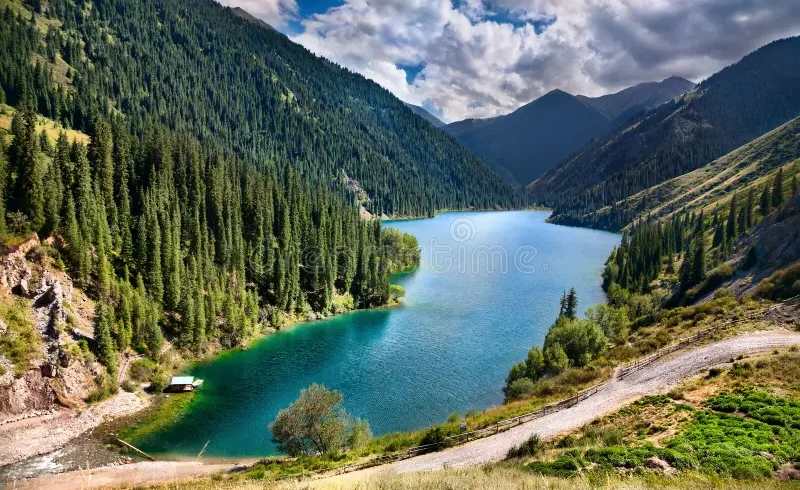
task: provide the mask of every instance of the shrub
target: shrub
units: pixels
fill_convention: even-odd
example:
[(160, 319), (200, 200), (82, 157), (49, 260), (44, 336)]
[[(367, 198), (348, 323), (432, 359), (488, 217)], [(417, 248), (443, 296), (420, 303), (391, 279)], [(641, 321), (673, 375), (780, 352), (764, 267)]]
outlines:
[(157, 366), (150, 359), (144, 358), (140, 358), (131, 363), (128, 371), (130, 378), (137, 381), (144, 382), (151, 378)]
[(138, 385), (130, 380), (125, 380), (122, 384), (121, 386), (124, 391), (132, 393), (137, 391), (138, 389)]
[(40, 336), (28, 314), (28, 307), (23, 300), (17, 300), (2, 316), (7, 326), (7, 331), (0, 338), (0, 354), (2, 354), (13, 363), (15, 376), (22, 376), (28, 368), (37, 352), (40, 341)]
[(160, 393), (164, 391), (169, 385), (169, 379), (165, 373), (161, 372), (156, 372), (151, 376), (150, 381), (149, 390), (153, 393)]
[(538, 434), (534, 434), (527, 440), (518, 446), (510, 449), (507, 454), (507, 458), (511, 459), (514, 458), (523, 458), (536, 456), (544, 450), (544, 444)]
[(532, 396), (536, 393), (537, 387), (533, 381), (527, 378), (521, 378), (512, 382), (506, 392), (506, 398), (510, 400), (518, 400), (528, 398)]
[(85, 399), (86, 403), (95, 403), (106, 399), (118, 393), (118, 387), (115, 379), (107, 374), (101, 373), (96, 376), (95, 380), (95, 390), (89, 393)]
[(607, 338), (598, 324), (589, 320), (571, 319), (562, 315), (550, 329), (545, 339), (544, 346), (545, 353), (556, 344), (560, 345), (572, 365), (579, 366), (584, 366), (603, 352), (607, 344)]
[(586, 465), (580, 453), (575, 450), (564, 453), (555, 460), (551, 462), (534, 462), (525, 467), (531, 471), (539, 473), (546, 476), (553, 476), (566, 478), (575, 476)]
[(372, 433), (367, 421), (357, 418), (352, 425), (348, 438), (348, 446), (352, 449), (357, 450), (362, 448), (367, 445), (372, 438)]
[(757, 298), (771, 299), (776, 301), (785, 299), (800, 294), (800, 263), (797, 263), (787, 268), (775, 272), (767, 278), (761, 281), (754, 292)]
[(441, 426), (437, 426), (427, 430), (424, 435), (420, 443), (421, 446), (433, 445), (438, 449), (444, 446), (446, 442), (447, 435)]

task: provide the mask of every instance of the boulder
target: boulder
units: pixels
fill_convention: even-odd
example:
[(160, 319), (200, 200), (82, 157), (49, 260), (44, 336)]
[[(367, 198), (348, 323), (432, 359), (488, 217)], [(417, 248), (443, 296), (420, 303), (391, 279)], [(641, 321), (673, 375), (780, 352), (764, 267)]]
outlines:
[(777, 470), (774, 475), (776, 480), (781, 481), (795, 481), (800, 480), (800, 471), (791, 464), (793, 463), (786, 463)]
[(653, 456), (644, 460), (644, 467), (661, 472), (665, 475), (669, 475), (674, 474), (676, 470), (667, 462), (662, 459), (655, 456)]

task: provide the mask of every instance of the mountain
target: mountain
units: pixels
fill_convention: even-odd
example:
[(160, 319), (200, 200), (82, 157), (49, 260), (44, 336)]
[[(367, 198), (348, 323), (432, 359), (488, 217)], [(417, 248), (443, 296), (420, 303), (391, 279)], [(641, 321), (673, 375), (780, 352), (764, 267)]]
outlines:
[(445, 123), (432, 114), (422, 107), (411, 104), (406, 103), (406, 106), (412, 110), (416, 114), (426, 120), (432, 125), (437, 128), (439, 128), (445, 125)]
[[(528, 190), (533, 200), (554, 207), (553, 222), (616, 229), (625, 225), (627, 216), (621, 216), (614, 208), (614, 204), (640, 191), (705, 165), (761, 135), (800, 115), (800, 66), (796, 61), (800, 55), (800, 36), (770, 43), (710, 77), (688, 93), (636, 118), (627, 125), (588, 144), (529, 185)], [(608, 206), (613, 208), (608, 212), (598, 212)]]
[[(659, 219), (692, 212), (698, 215), (701, 211), (708, 215), (728, 205), (733, 195), (737, 194), (743, 198), (752, 190), (759, 196), (765, 182), (773, 182), (779, 169), (783, 168), (787, 184), (800, 167), (800, 118), (796, 118), (708, 164), (693, 171), (663, 182), (655, 186), (639, 192), (617, 203), (614, 208), (617, 215), (623, 218), (629, 228), (639, 216)], [(602, 215), (611, 211), (610, 205), (596, 214)]]
[(487, 165), (501, 175), (505, 173), (513, 175), (513, 183), (529, 183), (588, 141), (605, 133), (633, 116), (657, 106), (691, 89), (695, 84), (677, 77), (671, 77), (661, 82), (643, 83), (617, 93), (595, 98), (575, 96), (559, 90), (552, 91), (508, 115), (487, 119), (470, 119), (449, 124), (444, 129), (467, 147), (483, 158)]
[(257, 162), (267, 172), (276, 174), (289, 164), (313, 187), (322, 186), (355, 197), (349, 184), (355, 181), (365, 194), (359, 201), (373, 214), (402, 215), (427, 215), (438, 209), (509, 207), (519, 205), (519, 195), (453, 139), (412, 114), (400, 100), (374, 82), (319, 57), (240, 10), (224, 7), (212, 0), (112, 0), (94, 3), (91, 12), (68, 0), (54, 0), (39, 7), (46, 14), (39, 17), (62, 37), (29, 44), (12, 36), (31, 34), (11, 25), (13, 12), (26, 7), (18, 0), (2, 16), (5, 31), (0, 42), (0, 85), (9, 104), (16, 106), (25, 97), (33, 97), (36, 111), (72, 128), (88, 130), (95, 114), (120, 114), (138, 135), (149, 122), (157, 122)]
[(532, 181), (561, 159), (590, 139), (598, 136), (611, 128), (611, 123), (607, 117), (570, 94), (559, 90), (554, 90), (507, 115), (487, 120), (472, 120), (445, 126), (445, 130), (454, 136), (465, 146), (486, 160), (489, 164), (507, 169), (520, 184)]
[(688, 80), (674, 76), (659, 82), (652, 82), (642, 83), (628, 88), (616, 93), (593, 98), (580, 95), (575, 97), (601, 112), (613, 120), (635, 111), (648, 110), (654, 108), (675, 97), (683, 94), (694, 88), (695, 84)]
[(254, 16), (245, 10), (239, 7), (232, 7), (231, 10), (233, 14), (239, 17), (254, 23), (262, 27), (269, 29), (274, 30), (274, 28), (266, 22)]

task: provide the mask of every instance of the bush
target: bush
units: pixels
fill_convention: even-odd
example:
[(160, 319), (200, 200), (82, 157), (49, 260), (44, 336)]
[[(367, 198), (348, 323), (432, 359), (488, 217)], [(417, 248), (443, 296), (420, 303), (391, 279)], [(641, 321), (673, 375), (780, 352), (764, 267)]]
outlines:
[(85, 400), (88, 403), (95, 403), (106, 399), (118, 393), (118, 387), (115, 379), (111, 376), (104, 373), (96, 375), (95, 382), (96, 389), (88, 394)]
[(144, 382), (151, 378), (157, 366), (150, 359), (142, 358), (143, 359), (138, 359), (131, 363), (128, 373), (131, 379), (141, 382)]
[(544, 451), (544, 444), (538, 434), (534, 434), (527, 440), (520, 445), (512, 448), (508, 451), (507, 456), (508, 459), (533, 457)]
[(151, 376), (149, 388), (150, 392), (155, 393), (160, 393), (164, 391), (169, 385), (170, 380), (165, 373), (161, 372), (156, 372)]
[(509, 400), (518, 400), (528, 398), (532, 396), (536, 393), (537, 387), (535, 383), (528, 378), (521, 378), (513, 381), (506, 391), (506, 398)]
[(7, 331), (0, 338), (0, 354), (2, 354), (13, 363), (15, 376), (22, 376), (29, 367), (33, 358), (37, 353), (40, 342), (40, 336), (28, 314), (29, 308), (23, 300), (17, 300), (2, 316), (7, 326)]
[(442, 448), (445, 444), (447, 435), (441, 426), (437, 426), (427, 430), (424, 435), (420, 443), (421, 446), (433, 445), (438, 449)]
[(584, 366), (603, 352), (607, 344), (607, 340), (602, 330), (598, 324), (589, 320), (571, 319), (562, 315), (550, 329), (545, 339), (544, 346), (545, 353), (556, 344), (560, 345), (572, 365), (577, 366)]
[(124, 391), (132, 393), (136, 392), (138, 389), (138, 385), (130, 380), (125, 380), (122, 384), (121, 386)]
[(759, 283), (755, 291), (755, 297), (777, 301), (787, 299), (800, 293), (800, 262), (785, 269), (777, 271)]

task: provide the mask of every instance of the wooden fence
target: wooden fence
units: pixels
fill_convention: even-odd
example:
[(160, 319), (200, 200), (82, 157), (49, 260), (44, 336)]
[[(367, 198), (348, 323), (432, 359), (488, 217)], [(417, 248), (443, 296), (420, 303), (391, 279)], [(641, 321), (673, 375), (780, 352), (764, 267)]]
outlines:
[[(402, 452), (380, 456), (369, 460), (345, 465), (322, 473), (305, 473), (282, 477), (278, 479), (295, 479), (307, 476), (329, 476), (347, 473), (411, 458), (447, 447), (458, 445), (506, 431), (517, 426), (573, 406), (595, 394), (610, 381), (604, 381), (581, 391), (570, 397), (544, 406), (534, 411), (499, 421), (487, 427), (446, 437), (442, 443), (423, 445), (409, 448)], [(780, 306), (800, 299), (799, 295), (760, 310), (744, 318), (725, 322), (719, 325), (698, 332), (691, 336), (680, 339), (677, 343), (663, 348), (647, 356), (617, 370), (617, 378), (621, 379), (638, 370), (671, 353), (697, 343), (718, 332), (737, 324), (751, 321)]]
[(617, 370), (617, 378), (622, 379), (663, 357), (669, 354), (702, 341), (714, 334), (735, 325), (745, 323), (764, 316), (768, 312), (781, 306), (795, 301), (800, 298), (800, 295), (798, 295), (755, 312), (743, 318), (724, 322), (718, 325), (700, 331), (688, 337), (681, 338), (677, 343), (664, 347), (649, 355), (643, 358), (638, 359), (632, 363), (622, 367)]

